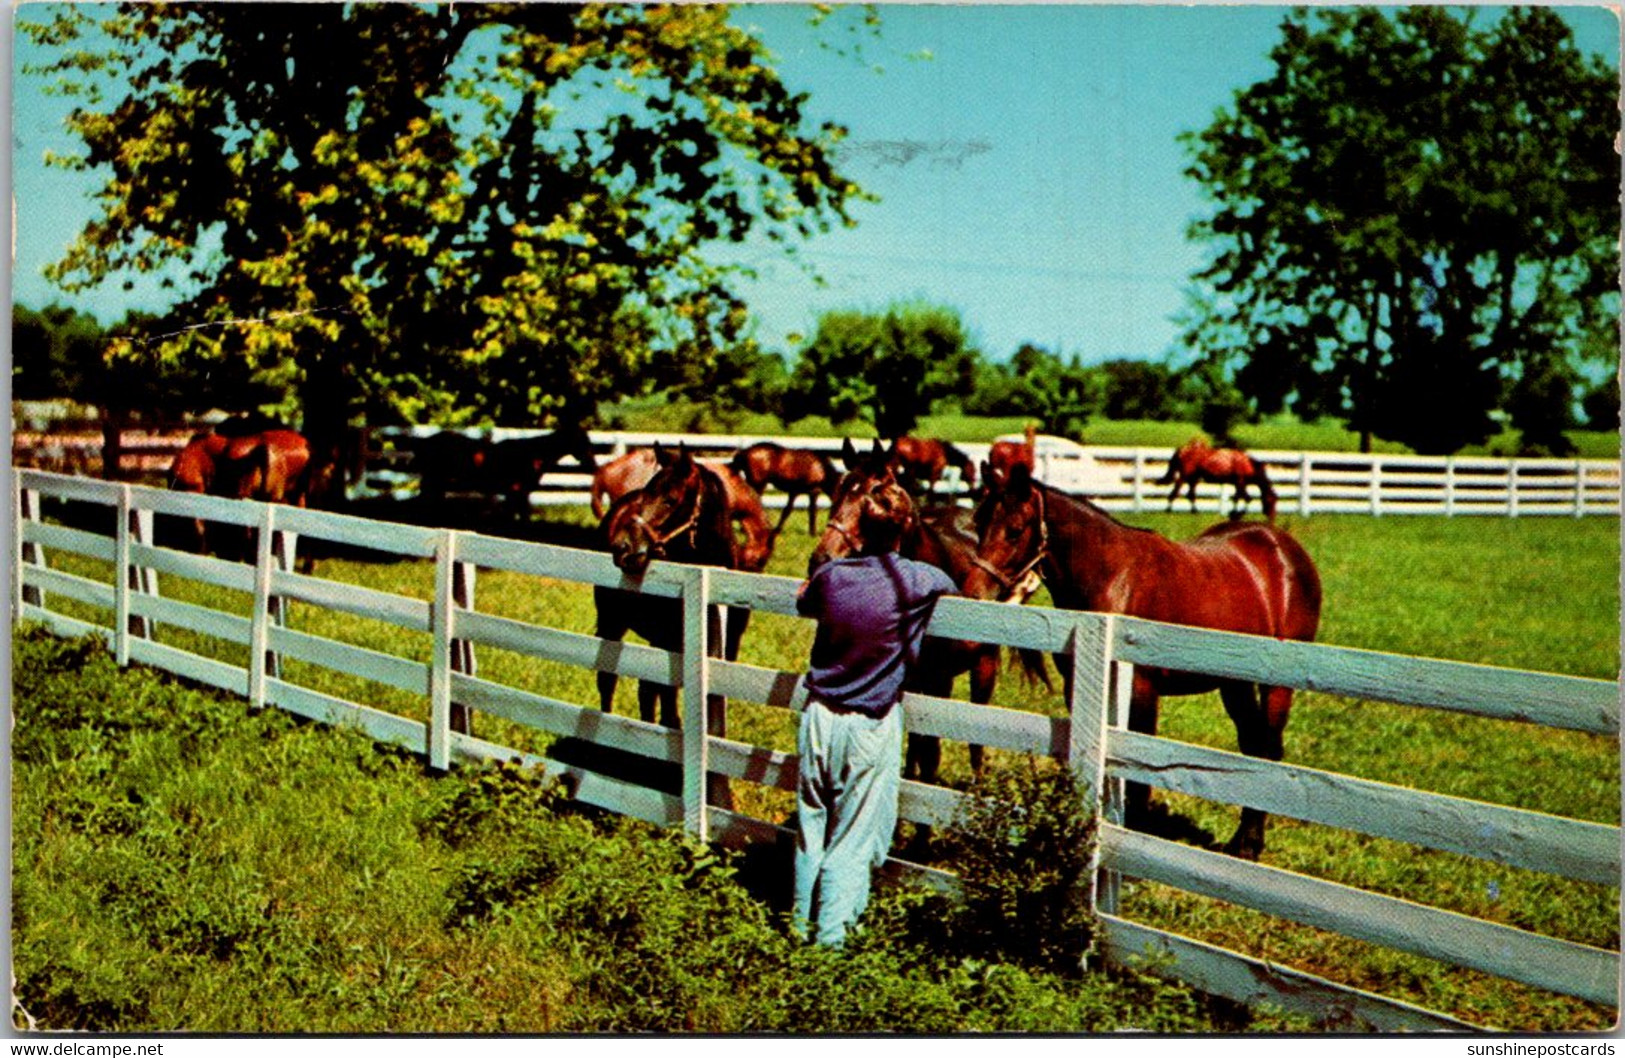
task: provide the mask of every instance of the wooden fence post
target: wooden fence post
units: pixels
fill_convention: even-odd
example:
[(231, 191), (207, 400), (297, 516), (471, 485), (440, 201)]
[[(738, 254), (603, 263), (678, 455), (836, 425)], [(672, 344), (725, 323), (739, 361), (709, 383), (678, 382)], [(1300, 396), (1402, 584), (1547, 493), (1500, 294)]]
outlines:
[(1518, 474), (1519, 465), (1517, 458), (1509, 458), (1507, 466), (1507, 512), (1509, 517), (1519, 517)]
[(1311, 512), (1311, 485), (1312, 475), (1311, 471), (1312, 459), (1308, 452), (1302, 452), (1299, 457), (1298, 490), (1298, 513), (1306, 518)]
[(708, 753), (709, 711), (708, 668), (707, 664), (709, 632), (709, 571), (703, 566), (690, 567), (682, 595), (683, 623), (682, 747), (683, 751), (682, 796), (685, 829), (702, 842), (709, 839), (707, 794), (709, 783)]
[(270, 647), (270, 627), (284, 625), (286, 616), (283, 600), (272, 593), (273, 572), (282, 568), (291, 568), (292, 559), (276, 528), (275, 504), (261, 504), (256, 546), (254, 611), (251, 624), (249, 670), (249, 709), (257, 711), (265, 706), (267, 698), (266, 680), (281, 677), (280, 658)]
[(1587, 465), (1583, 459), (1575, 459), (1575, 497), (1574, 514), (1576, 518), (1584, 517), (1586, 511), (1586, 501)]
[(34, 586), (24, 586), (23, 581), (22, 566), (29, 565), (44, 568), (47, 564), (43, 548), (37, 543), (23, 541), (23, 525), (30, 522), (39, 522), (41, 518), (40, 493), (36, 490), (19, 488), (17, 504), (17, 525), (16, 538), (19, 548), (16, 574), (16, 613), (20, 617), (23, 604), (42, 607), (46, 604), (43, 590)]
[[(453, 564), (451, 592), (451, 603), (454, 609), (472, 610), (475, 602), (476, 565), (456, 560)], [(478, 671), (473, 641), (454, 637), (451, 642), (450, 672), (473, 676)], [(453, 731), (467, 735), (473, 735), (472, 719), (474, 711), (467, 705), (453, 701), (450, 706), (449, 722)]]
[(1453, 455), (1446, 457), (1444, 486), (1445, 490), (1444, 503), (1444, 512), (1447, 517), (1452, 517), (1455, 512), (1456, 490), (1456, 457)]
[(134, 566), (131, 557), (132, 544), (152, 542), (153, 536), (153, 512), (135, 507), (131, 486), (123, 485), (119, 490), (116, 513), (114, 589), (115, 593), (115, 653), (117, 664), (122, 668), (130, 663), (130, 638), (152, 639), (157, 630), (147, 616), (132, 614), (131, 593), (136, 592), (152, 595), (157, 594), (156, 572), (149, 568)]
[[(1112, 796), (1105, 773), (1107, 729), (1112, 720), (1114, 689), (1112, 654), (1116, 619), (1110, 615), (1085, 613), (1076, 617), (1070, 641), (1072, 668), (1068, 764), (1079, 782), (1089, 811), (1099, 819), (1104, 818), (1114, 801), (1120, 804), (1121, 798)], [(1092, 910), (1108, 913), (1116, 911), (1117, 881), (1115, 874), (1098, 870), (1099, 838), (1092, 856), (1089, 902)]]
[(1375, 456), (1371, 458), (1370, 469), (1370, 480), (1369, 491), (1370, 513), (1374, 516), (1380, 516), (1382, 512), (1382, 488), (1383, 470), (1381, 458)]
[(1145, 481), (1145, 451), (1136, 447), (1134, 455), (1133, 486), (1133, 512), (1139, 512), (1144, 509)]
[(448, 529), (442, 533), (435, 550), (436, 587), (431, 619), (433, 638), (429, 685), (430, 709), (427, 752), (430, 767), (438, 772), (449, 769), (451, 718), (451, 677), (454, 655), (454, 624), (457, 533)]

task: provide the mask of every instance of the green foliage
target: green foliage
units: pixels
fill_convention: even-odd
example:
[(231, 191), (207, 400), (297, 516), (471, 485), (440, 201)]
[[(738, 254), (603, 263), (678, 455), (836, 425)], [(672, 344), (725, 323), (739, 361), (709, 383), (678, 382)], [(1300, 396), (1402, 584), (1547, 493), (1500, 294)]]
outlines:
[(451, 419), (583, 423), (601, 398), (636, 392), (664, 362), (701, 364), (741, 338), (746, 316), (729, 269), (707, 261), (707, 247), (762, 235), (785, 242), (848, 220), (847, 205), (862, 192), (833, 167), (833, 148), (844, 130), (805, 117), (806, 98), (781, 82), (761, 41), (733, 25), (721, 6), (428, 5), (62, 5), (19, 23), (52, 57), (31, 71), (81, 100), (69, 124), (86, 149), (58, 164), (106, 173), (101, 211), (49, 273), (66, 290), (80, 290), (128, 272), (157, 272), (183, 282), (173, 316), (189, 325), (114, 343), (115, 358), (240, 365), (256, 381), (290, 391), (319, 452), (359, 413), (377, 420)]
[(968, 960), (1019, 964), (1035, 970), (1065, 975), (1077, 973), (1093, 942), (1094, 926), (1089, 910), (1090, 868), (1095, 846), (1094, 822), (1075, 777), (1067, 768), (1028, 757), (1023, 766), (989, 772), (973, 786), (959, 816), (944, 837), (944, 858), (964, 881), (964, 898), (934, 906), (924, 918), (939, 946)]
[(1131, 973), (1062, 977), (996, 960), (966, 958), (921, 946), (894, 928), (921, 898), (909, 890), (885, 893), (845, 950), (829, 951), (791, 937), (763, 900), (741, 884), (740, 860), (675, 832), (573, 809), (545, 779), (510, 764), (432, 778), (406, 756), (346, 732), (293, 722), (273, 709), (250, 716), (240, 702), (195, 692), (142, 669), (119, 670), (101, 647), (26, 630), (14, 638), (15, 708), (27, 750), (15, 772), (13, 947), (18, 1014), (43, 1029), (127, 1032), (813, 1032), (856, 1033), (1203, 1031), (1278, 1027), (1202, 1001), (1187, 989)]
[(1576, 361), (1617, 364), (1618, 262), (1617, 74), (1599, 57), (1580, 54), (1563, 19), (1547, 8), (1515, 8), (1488, 24), (1440, 7), (1298, 10), (1284, 21), (1270, 76), (1241, 92), (1207, 129), (1186, 137), (1194, 160), (1188, 172), (1212, 195), (1217, 209), (1192, 232), (1215, 247), (1187, 338), (1202, 355), (1225, 368), (1264, 414), (1292, 405), (1304, 417), (1336, 414), (1365, 436), (1393, 439), (1425, 454), (1451, 452), (1489, 439), (1505, 382), (1519, 395), (1516, 413), (1540, 445), (1552, 448), (1553, 408), (1567, 405), (1554, 382), (1567, 380)]
[(809, 415), (825, 415), (837, 426), (864, 416), (882, 438), (896, 438), (910, 433), (935, 400), (971, 393), (979, 354), (972, 347), (956, 312), (932, 305), (908, 304), (891, 307), (882, 316), (856, 311), (827, 312), (820, 318), (815, 334), (798, 356), (784, 404), (784, 418), (791, 422)]

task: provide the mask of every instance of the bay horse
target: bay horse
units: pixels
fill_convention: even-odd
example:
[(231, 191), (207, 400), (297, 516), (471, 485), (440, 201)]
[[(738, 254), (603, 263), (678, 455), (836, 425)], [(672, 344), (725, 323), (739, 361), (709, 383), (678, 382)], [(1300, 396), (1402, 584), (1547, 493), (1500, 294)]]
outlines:
[[(1039, 484), (1019, 465), (1006, 480), (993, 482), (975, 515), (980, 543), (964, 594), (976, 598), (996, 598), (1034, 572), (1041, 574), (1058, 608), (1130, 615), (1158, 621), (1307, 642), (1317, 634), (1322, 601), (1321, 581), (1314, 563), (1302, 546), (1284, 530), (1255, 522), (1222, 522), (1187, 542), (1175, 542), (1151, 531), (1125, 526), (1096, 505)], [(1283, 756), (1282, 736), (1291, 707), (1293, 689), (1136, 665), (1133, 676), (1128, 728), (1147, 734), (1156, 734), (1160, 698), (1219, 691), (1243, 754), (1278, 762)], [(1239, 826), (1225, 848), (1233, 854), (1255, 860), (1263, 850), (1266, 812), (1243, 806)], [(1143, 827), (1149, 818), (1150, 790), (1142, 784), (1130, 783), (1126, 800), (1129, 825)], [(1056, 655), (1070, 692), (1072, 675), (1070, 656)]]
[[(824, 532), (809, 559), (809, 574), (825, 562), (864, 552), (860, 513), (872, 496), (885, 495), (885, 506), (902, 512), (901, 555), (938, 566), (962, 589), (974, 565), (977, 543), (973, 511), (956, 506), (915, 509), (896, 476), (891, 454), (876, 443), (868, 456), (859, 456), (847, 440), (841, 456), (848, 469), (839, 482), (836, 499)], [(999, 669), (1000, 649), (997, 645), (927, 636), (908, 678), (906, 690), (937, 697), (951, 697), (954, 682), (961, 673), (970, 673), (970, 701), (985, 705), (992, 701)], [(903, 775), (927, 783), (935, 783), (940, 769), (941, 749), (939, 737), (909, 734)], [(1042, 659), (1033, 652), (1021, 653), (1029, 675), (1044, 679)], [(973, 744), (968, 747), (973, 774), (981, 776), (984, 748)]]
[[(657, 445), (655, 452), (660, 469), (646, 486), (626, 493), (612, 505), (600, 524), (601, 538), (615, 565), (630, 579), (640, 579), (653, 561), (662, 560), (732, 569), (741, 568), (741, 546), (733, 534), (726, 486), (719, 476), (707, 471), (681, 445), (675, 454)], [(683, 646), (683, 616), (681, 599), (648, 596), (626, 590), (595, 586), (596, 636), (617, 642), (633, 631), (657, 648), (678, 652)], [(638, 686), (639, 717), (653, 723), (658, 705), (660, 724), (679, 727), (675, 687), (644, 680)], [(724, 634), (712, 643), (712, 654), (735, 660), (749, 615), (749, 608), (721, 607), (727, 622)], [(611, 712), (618, 674), (603, 670), (596, 676), (602, 712)]]
[[(778, 530), (769, 527), (766, 513), (758, 493), (728, 466), (713, 460), (695, 460), (702, 470), (719, 478), (725, 488), (730, 517), (740, 545), (737, 568), (750, 572), (761, 572), (769, 562)], [(634, 449), (601, 465), (595, 470), (591, 487), (590, 502), (593, 515), (601, 521), (611, 505), (629, 492), (646, 486), (660, 468), (654, 449)]]
[(1181, 488), (1186, 488), (1192, 512), (1196, 510), (1196, 485), (1203, 481), (1234, 486), (1230, 518), (1240, 518), (1248, 502), (1250, 485), (1256, 485), (1260, 494), (1260, 502), (1268, 523), (1274, 524), (1277, 505), (1277, 496), (1263, 465), (1241, 450), (1233, 448), (1214, 448), (1203, 438), (1197, 436), (1175, 451), (1170, 458), (1167, 470), (1156, 484), (1174, 484), (1168, 499), (1168, 510), (1172, 508)]
[(786, 493), (789, 497), (773, 532), (778, 533), (791, 514), (797, 498), (806, 494), (809, 523), (809, 535), (817, 535), (817, 495), (822, 492), (833, 504), (839, 473), (831, 460), (821, 452), (786, 447), (770, 442), (760, 442), (740, 450), (731, 460), (729, 467), (760, 493), (770, 485)]
[(934, 496), (937, 483), (948, 466), (957, 467), (967, 488), (975, 489), (976, 483), (976, 470), (974, 461), (964, 452), (946, 441), (905, 436), (895, 440), (892, 447), (893, 457), (906, 482), (919, 487), (922, 483), (926, 494)]

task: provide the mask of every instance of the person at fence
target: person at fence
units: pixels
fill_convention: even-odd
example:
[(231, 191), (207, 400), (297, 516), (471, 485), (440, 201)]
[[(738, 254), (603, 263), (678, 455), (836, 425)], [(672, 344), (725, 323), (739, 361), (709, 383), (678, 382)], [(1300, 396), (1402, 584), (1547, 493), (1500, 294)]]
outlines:
[(818, 622), (805, 685), (809, 697), (799, 726), (798, 839), (795, 860), (794, 923), (799, 933), (812, 929), (816, 943), (837, 947), (868, 904), (872, 869), (884, 861), (896, 825), (904, 745), (902, 692), (908, 669), (916, 660), (936, 599), (957, 587), (942, 569), (897, 555), (905, 513), (870, 497), (858, 521), (864, 546), (854, 557), (831, 560), (820, 566), (799, 589), (798, 610)]

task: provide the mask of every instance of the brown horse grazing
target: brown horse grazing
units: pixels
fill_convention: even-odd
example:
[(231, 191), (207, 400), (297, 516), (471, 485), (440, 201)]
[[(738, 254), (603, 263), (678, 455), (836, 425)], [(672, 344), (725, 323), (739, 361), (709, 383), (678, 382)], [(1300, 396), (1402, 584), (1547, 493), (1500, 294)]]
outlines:
[[(1221, 523), (1188, 542), (1174, 542), (1151, 531), (1124, 526), (1098, 507), (1035, 482), (1025, 468), (1017, 467), (1006, 482), (995, 483), (976, 513), (980, 544), (964, 593), (977, 598), (995, 598), (1034, 571), (1040, 572), (1059, 608), (1124, 614), (1158, 621), (1310, 642), (1317, 632), (1322, 599), (1320, 578), (1313, 562), (1295, 538), (1276, 528), (1258, 523)], [(1236, 730), (1241, 753), (1280, 761), (1293, 690), (1204, 675), (1137, 666), (1134, 670), (1128, 727), (1137, 732), (1156, 734), (1160, 697), (1203, 693), (1217, 689)], [(1255, 860), (1264, 848), (1265, 812), (1244, 806), (1239, 825), (1225, 850)], [(1149, 818), (1150, 790), (1142, 784), (1128, 784), (1128, 825), (1144, 827)], [(1070, 657), (1057, 655), (1057, 662), (1071, 687)]]
[[(905, 557), (933, 564), (945, 571), (962, 588), (974, 565), (977, 542), (972, 511), (955, 506), (912, 511), (912, 505), (897, 479), (888, 452), (876, 445), (866, 457), (858, 457), (848, 440), (842, 454), (849, 471), (840, 479), (836, 502), (824, 532), (809, 561), (809, 573), (824, 562), (863, 552), (860, 512), (865, 503), (878, 494), (889, 493), (886, 505), (904, 513), (900, 552)], [(978, 705), (991, 702), (999, 668), (1000, 648), (995, 645), (927, 636), (905, 689), (937, 697), (950, 697), (955, 679), (962, 673), (970, 673), (971, 702)], [(904, 777), (935, 783), (941, 762), (941, 742), (936, 736), (908, 735)], [(1044, 678), (1042, 660), (1035, 653), (1022, 654), (1029, 674)], [(981, 775), (983, 747), (973, 744), (968, 748), (973, 773)]]
[[(704, 471), (719, 478), (725, 487), (730, 515), (740, 548), (737, 568), (749, 572), (762, 572), (771, 556), (777, 530), (769, 527), (765, 510), (756, 491), (727, 466), (712, 460), (695, 460)], [(635, 449), (599, 466), (594, 473), (591, 490), (591, 506), (594, 516), (602, 520), (610, 505), (628, 493), (646, 486), (660, 468), (654, 449)]]
[(803, 449), (788, 448), (771, 442), (761, 442), (740, 450), (731, 460), (729, 467), (760, 493), (770, 485), (788, 494), (788, 499), (773, 532), (779, 532), (791, 514), (797, 498), (806, 494), (809, 522), (809, 536), (817, 533), (816, 511), (818, 494), (822, 493), (833, 502), (836, 486), (840, 476), (831, 460), (822, 453)]
[[(613, 562), (630, 578), (641, 578), (655, 559), (740, 569), (740, 546), (732, 531), (727, 489), (721, 477), (700, 466), (682, 446), (675, 454), (657, 446), (656, 455), (661, 469), (648, 484), (619, 498), (604, 517), (600, 529)], [(656, 648), (681, 651), (683, 639), (683, 609), (679, 599), (654, 597), (612, 588), (596, 587), (597, 637), (617, 641), (634, 631)], [(661, 725), (679, 727), (675, 687), (640, 680), (638, 691), (640, 718), (652, 723), (658, 702)], [(725, 606), (726, 630), (721, 642), (713, 644), (713, 653), (735, 660), (750, 610)], [(602, 712), (611, 712), (618, 675), (613, 672), (599, 672), (597, 682)]]
[(1241, 450), (1232, 448), (1214, 449), (1204, 438), (1196, 437), (1172, 453), (1166, 472), (1157, 484), (1174, 483), (1168, 499), (1168, 509), (1171, 510), (1181, 488), (1186, 488), (1192, 511), (1196, 510), (1196, 485), (1202, 481), (1233, 485), (1235, 489), (1230, 517), (1234, 519), (1242, 516), (1249, 498), (1248, 485), (1256, 485), (1259, 489), (1261, 505), (1270, 524), (1274, 524), (1278, 498), (1263, 465)]
[(935, 494), (936, 484), (948, 466), (957, 467), (967, 488), (975, 489), (976, 483), (975, 464), (966, 453), (949, 443), (938, 439), (925, 439), (905, 436), (897, 439), (892, 446), (896, 463), (906, 483), (931, 495)]
[[(307, 505), (313, 474), (310, 446), (301, 434), (283, 427), (250, 433), (239, 432), (195, 434), (171, 464), (168, 483), (171, 490), (300, 506)], [(206, 552), (205, 526), (201, 519), (195, 522), (196, 542), (200, 554)]]

